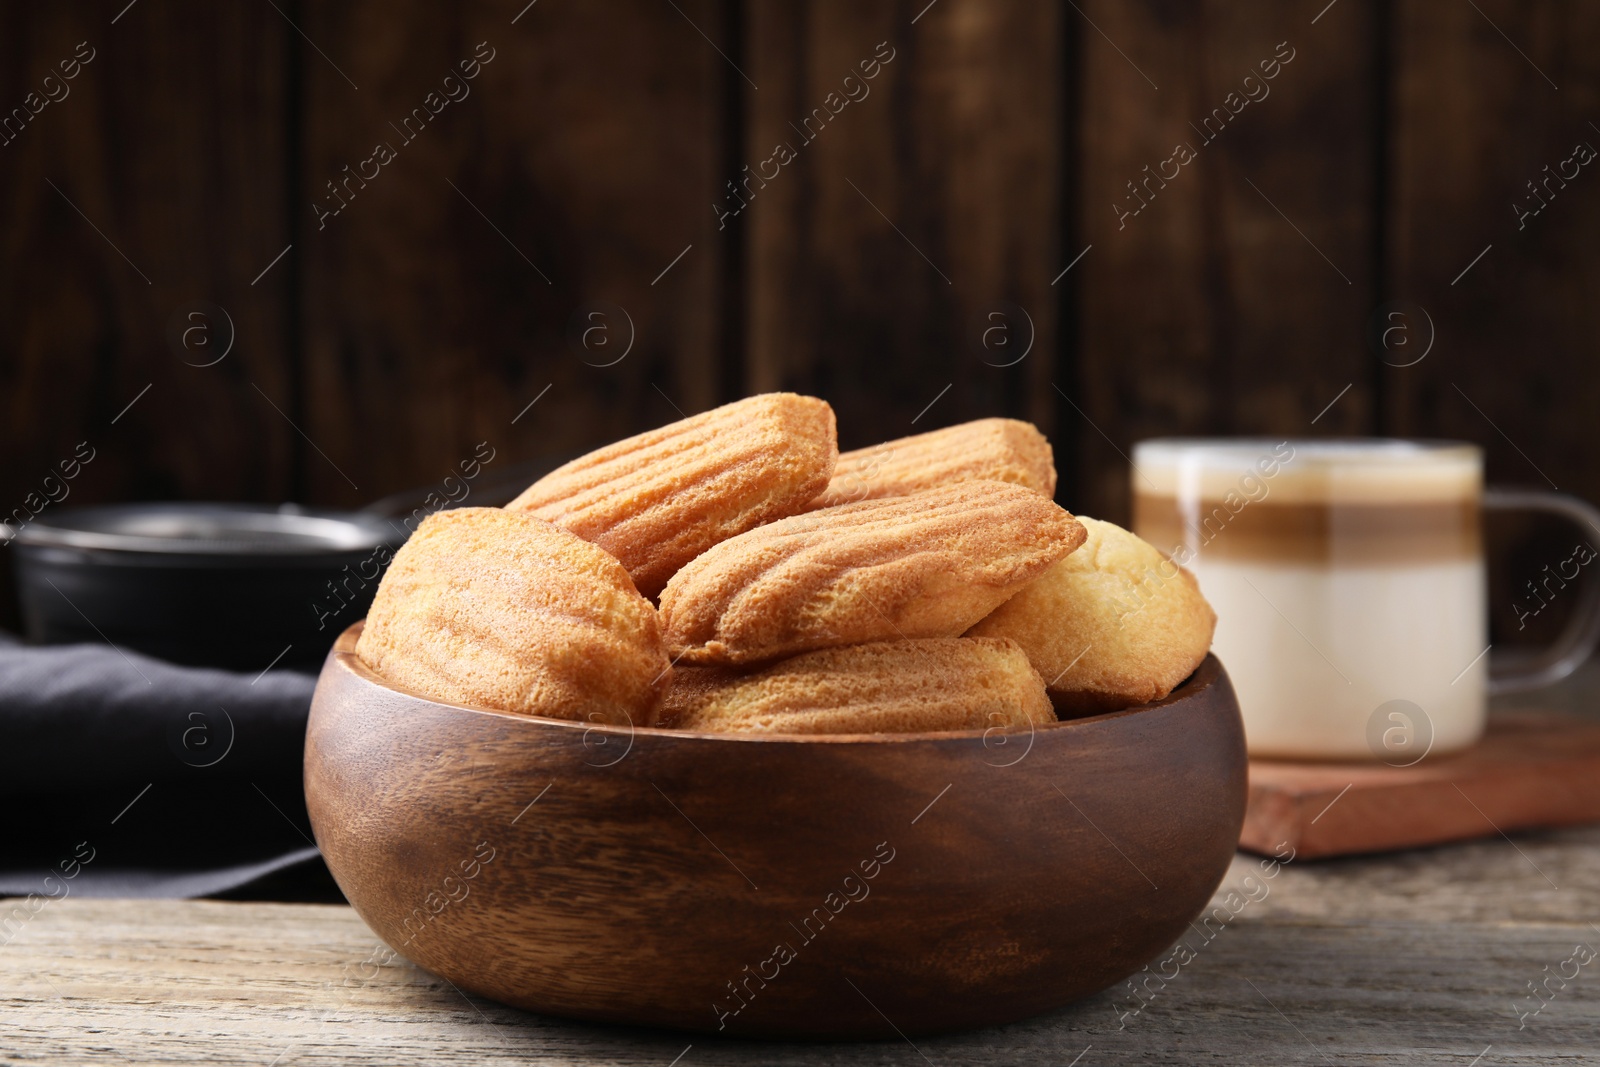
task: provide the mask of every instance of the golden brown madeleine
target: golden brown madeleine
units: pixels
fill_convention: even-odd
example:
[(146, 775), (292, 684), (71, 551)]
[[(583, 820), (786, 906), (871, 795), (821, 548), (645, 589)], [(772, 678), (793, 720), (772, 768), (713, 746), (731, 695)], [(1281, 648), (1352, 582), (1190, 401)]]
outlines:
[(1007, 483), (974, 480), (908, 495), (825, 509), (771, 523), (717, 545), (678, 571), (661, 595), (661, 610), (670, 653), (689, 663), (749, 664), (820, 648), (899, 638), (956, 637), (1082, 542), (1085, 533), (1071, 515), (1037, 492)]
[(584, 721), (649, 725), (669, 668), (656, 609), (637, 592), (623, 567), (603, 550), (538, 518), (495, 508), (461, 508), (430, 515), (395, 556), (380, 585), (356, 649), (363, 663), (388, 680), (436, 699), (518, 713)]
[(675, 725), (688, 730), (809, 734), (894, 733), (1018, 727), (1057, 720), (1040, 677), (1018, 645), (1005, 639), (937, 638), (870, 643), (810, 652), (778, 662), (748, 676), (728, 676), (704, 690), (700, 701), (681, 714)]
[(655, 597), (680, 567), (717, 543), (768, 521), (798, 512), (827, 485), (838, 456), (834, 412), (824, 400), (787, 393), (773, 393), (747, 398), (596, 450), (547, 474), (506, 506), (510, 510), (533, 513), (605, 549), (624, 564), (642, 594)]
[(1083, 545), (969, 631), (970, 636), (1010, 637), (1021, 645), (1043, 677), (1059, 712), (1066, 715), (1117, 709), (1164, 698), (1197, 667), (1209, 649), (1217, 618), (1191, 575), (1144, 540), (1111, 523), (1080, 516), (1088, 536)]
[(1051, 445), (1032, 423), (1002, 418), (986, 418), (841, 454), (828, 488), (810, 505), (817, 508), (905, 494), (950, 483), (982, 479), (1017, 483), (1052, 497), (1057, 483)]
[(679, 663), (674, 665), (660, 700), (655, 725), (669, 727), (676, 726), (685, 715), (707, 702), (747, 675), (746, 671), (720, 666), (697, 666)]

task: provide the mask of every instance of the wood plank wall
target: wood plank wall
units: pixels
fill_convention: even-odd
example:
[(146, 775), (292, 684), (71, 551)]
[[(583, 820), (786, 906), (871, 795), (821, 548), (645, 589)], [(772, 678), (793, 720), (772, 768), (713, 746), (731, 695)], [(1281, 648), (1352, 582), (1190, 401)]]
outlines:
[[(237, 4), (110, 1), (0, 7), (0, 113), (69, 90), (0, 138), (0, 504), (9, 512), (86, 439), (97, 457), (71, 485), (72, 502), (162, 498), (282, 500), (346, 507), (440, 479), (486, 440), (502, 465), (570, 453), (760, 389), (801, 389), (834, 402), (846, 446), (995, 413), (1034, 419), (1056, 441), (1063, 503), (1117, 520), (1127, 518), (1128, 448), (1154, 434), (1404, 434), (1469, 438), (1486, 446), (1492, 478), (1600, 496), (1600, 446), (1596, 442), (1600, 181), (1585, 168), (1535, 201), (1528, 189), (1585, 143), (1600, 146), (1600, 10), (1550, 0), (1241, 2), (1157, 0), (628, 0)], [(1427, 358), (1412, 366), (1367, 344), (1371, 322), (1399, 301)], [(182, 339), (201, 303), (231, 320), (232, 349), (208, 367), (230, 332), (220, 322)], [(83, 47), (94, 54), (67, 82), (60, 66)]]

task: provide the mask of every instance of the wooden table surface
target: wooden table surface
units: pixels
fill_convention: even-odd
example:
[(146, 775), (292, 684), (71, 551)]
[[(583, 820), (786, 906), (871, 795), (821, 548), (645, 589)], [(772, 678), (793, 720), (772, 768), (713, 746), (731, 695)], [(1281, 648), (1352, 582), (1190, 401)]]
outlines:
[[(1600, 1064), (1600, 826), (1364, 858), (1287, 864), (1271, 879), (1261, 878), (1258, 858), (1240, 854), (1217, 896), (1237, 914), (1211, 939), (1189, 938), (1194, 957), (1145, 982), (1142, 998), (1124, 984), (1059, 1012), (1006, 1027), (935, 1038), (862, 1044), (767, 1044), (584, 1024), (527, 1014), (472, 997), (388, 953), (346, 906), (66, 899), (47, 904), (0, 946), (0, 1065), (52, 1063), (292, 1065), (359, 1063), (609, 1063), (662, 1067), (744, 1063), (945, 1065), (1260, 1064)], [(1541, 703), (1589, 711), (1600, 680), (1592, 667), (1584, 681)]]
[[(1209, 942), (1170, 981), (1150, 980), (1144, 1005), (1123, 986), (1051, 1015), (1003, 1028), (909, 1042), (836, 1045), (734, 1043), (704, 1036), (601, 1027), (530, 1015), (473, 998), (401, 960), (385, 962), (380, 945), (351, 910), (344, 906), (68, 899), (46, 905), (0, 952), (0, 1063), (208, 1063), (256, 1065), (355, 1063), (609, 1063), (688, 1067), (706, 1064), (1132, 1064), (1411, 1064), (1600, 1063), (1600, 962), (1572, 963), (1575, 947), (1600, 948), (1600, 827), (1374, 858), (1286, 866)], [(1221, 892), (1240, 890), (1258, 862), (1240, 855)], [(1531, 1000), (1528, 983), (1548, 980), (1545, 1000)]]

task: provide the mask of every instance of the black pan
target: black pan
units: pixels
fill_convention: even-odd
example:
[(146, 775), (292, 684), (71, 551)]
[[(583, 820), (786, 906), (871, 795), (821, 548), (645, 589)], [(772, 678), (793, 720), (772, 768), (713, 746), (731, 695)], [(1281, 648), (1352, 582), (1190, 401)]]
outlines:
[(47, 644), (105, 641), (178, 663), (260, 671), (270, 666), (317, 666), (341, 629), (365, 613), (391, 555), (407, 531), (377, 515), (243, 504), (165, 503), (96, 506), (49, 512), (28, 523), (5, 550), (12, 555), (24, 625), (30, 641)]
[[(437, 490), (422, 489), (394, 495), (356, 512), (316, 510), (290, 504), (142, 503), (45, 510), (0, 549), (11, 555), (25, 631), (30, 642), (42, 644), (105, 641), (177, 663), (258, 672), (274, 665), (317, 669), (339, 632), (366, 613), (388, 561), (423, 516), (444, 501)], [(499, 505), (567, 456), (503, 467), (495, 484), (481, 484), (448, 504)]]

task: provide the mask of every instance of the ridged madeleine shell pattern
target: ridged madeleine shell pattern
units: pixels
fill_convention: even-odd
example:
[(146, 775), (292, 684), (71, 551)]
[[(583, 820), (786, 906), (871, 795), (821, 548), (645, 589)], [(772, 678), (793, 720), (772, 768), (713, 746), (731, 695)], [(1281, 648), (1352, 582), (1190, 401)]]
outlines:
[(1044, 683), (1019, 645), (1010, 640), (986, 638), (935, 638), (871, 643), (804, 653), (745, 676), (724, 675), (718, 683), (701, 688), (700, 700), (679, 716), (677, 726), (697, 731), (810, 734), (908, 733), (945, 730), (1013, 728), (1056, 721)]
[(661, 595), (661, 611), (670, 653), (689, 663), (750, 664), (814, 649), (898, 638), (956, 637), (1084, 541), (1084, 529), (1068, 513), (1035, 491), (1007, 483), (975, 480), (908, 495), (826, 509), (774, 522), (719, 544), (678, 571)]
[(390, 682), (437, 700), (518, 713), (584, 721), (649, 725), (669, 668), (655, 608), (638, 593), (621, 565), (604, 551), (540, 519), (496, 508), (463, 508), (432, 514), (397, 552), (380, 585), (356, 649), (363, 663)]
[(828, 488), (810, 505), (817, 508), (905, 494), (946, 484), (982, 479), (1009, 482), (1029, 487), (1048, 497), (1054, 496), (1057, 478), (1051, 446), (1042, 433), (1030, 423), (1012, 419), (986, 418), (841, 454)]
[(721, 541), (769, 521), (801, 511), (828, 483), (838, 457), (834, 413), (824, 400), (787, 393), (773, 393), (747, 398), (596, 450), (547, 474), (506, 506), (510, 510), (526, 512), (548, 520), (605, 549), (622, 562), (642, 594), (655, 597), (680, 567)]

